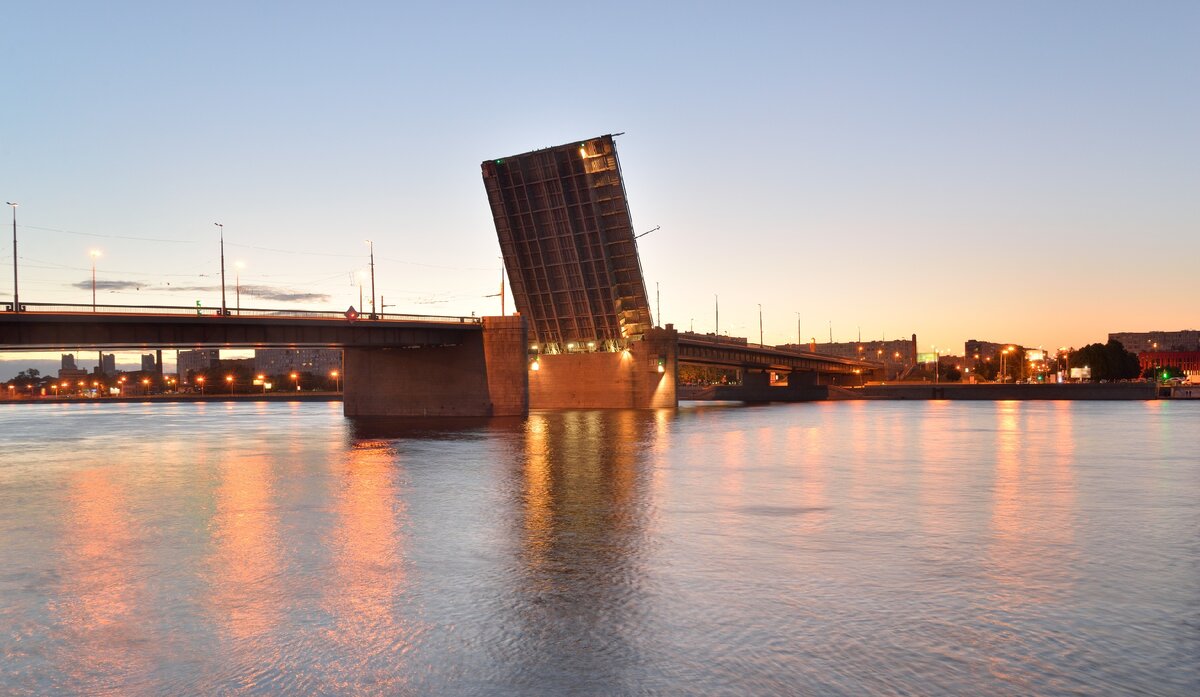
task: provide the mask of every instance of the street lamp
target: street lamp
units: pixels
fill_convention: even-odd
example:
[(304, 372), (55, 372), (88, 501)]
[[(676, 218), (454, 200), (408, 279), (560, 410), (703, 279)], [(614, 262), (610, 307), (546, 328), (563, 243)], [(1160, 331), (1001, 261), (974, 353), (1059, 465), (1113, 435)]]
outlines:
[(234, 393), (234, 375), (227, 375), (225, 379), (228, 384), (230, 388), (230, 394), (233, 395)]
[(263, 373), (257, 376), (257, 380), (259, 381), (262, 386), (264, 395), (266, 392), (266, 377)]
[(195, 380), (201, 387), (202, 396), (204, 394), (205, 380), (205, 376), (201, 375), (196, 377)]
[(300, 391), (299, 376), (297, 372), (290, 373), (290, 378), (295, 382), (296, 391)]
[(88, 252), (91, 259), (92, 285), (92, 306), (93, 312), (96, 312), (96, 259), (101, 256), (101, 251), (93, 249)]
[(222, 295), (221, 310), (221, 315), (225, 317), (228, 313), (226, 305), (225, 284), (224, 248), (223, 239), (223, 224), (218, 222), (213, 224), (220, 228), (220, 255), (221, 277), (221, 291)]
[(12, 206), (13, 248), (13, 271), (14, 277), (13, 300), (13, 312), (20, 312), (19, 296), (18, 291), (18, 269), (17, 246), (17, 233), (16, 210), (19, 204), (10, 201), (5, 204)]
[(335, 370), (331, 372), (331, 376), (335, 379), (335, 392), (340, 392), (340, 376), (339, 371)]
[(141, 382), (142, 382), (144, 394), (149, 395), (150, 391), (149, 387), (151, 382), (149, 378), (143, 378)]

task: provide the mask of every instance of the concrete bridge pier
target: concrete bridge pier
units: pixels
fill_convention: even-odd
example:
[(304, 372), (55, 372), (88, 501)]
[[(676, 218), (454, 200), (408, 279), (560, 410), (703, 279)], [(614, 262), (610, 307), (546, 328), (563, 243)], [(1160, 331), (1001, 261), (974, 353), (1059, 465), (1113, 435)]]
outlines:
[(678, 404), (676, 389), (676, 371), (678, 356), (678, 334), (672, 325), (647, 330), (642, 341), (632, 342), (628, 350), (620, 352), (586, 352), (538, 356), (538, 370), (529, 372), (530, 407), (535, 409), (658, 408), (675, 408)]
[(461, 417), (520, 416), (528, 413), (527, 326), (522, 316), (482, 317), (482, 332), (463, 334), (460, 344), (448, 346), (424, 346), (412, 348), (345, 348), (344, 353), (344, 412), (345, 416), (380, 417)]

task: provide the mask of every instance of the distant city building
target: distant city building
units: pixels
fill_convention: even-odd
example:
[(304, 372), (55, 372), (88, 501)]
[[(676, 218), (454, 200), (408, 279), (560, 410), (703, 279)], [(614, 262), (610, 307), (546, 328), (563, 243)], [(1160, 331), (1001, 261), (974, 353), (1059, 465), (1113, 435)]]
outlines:
[(964, 347), (964, 359), (971, 361), (992, 361), (997, 360), (1001, 352), (1005, 349), (1011, 347), (1021, 350), (1024, 348), (1018, 344), (1012, 343), (999, 343), (972, 339), (965, 342)]
[(59, 380), (69, 382), (73, 384), (78, 381), (87, 379), (89, 376), (86, 370), (79, 369), (60, 369), (58, 372), (58, 376)]
[(154, 354), (141, 354), (141, 372), (157, 372), (157, 366)]
[(278, 375), (293, 372), (308, 373), (325, 376), (335, 370), (342, 371), (342, 351), (335, 349), (256, 349), (254, 360), (254, 369), (256, 373), (268, 375)]
[(181, 382), (185, 382), (189, 379), (189, 375), (192, 371), (203, 372), (215, 365), (219, 359), (219, 351), (215, 349), (204, 349), (202, 350), (195, 350), (179, 351), (177, 355), (177, 372)]
[(103, 375), (112, 375), (116, 373), (115, 354), (106, 354), (100, 353), (100, 359), (99, 372)]
[(61, 358), (61, 363), (60, 368), (63, 370), (78, 370), (73, 354), (60, 354)]
[(1169, 367), (1178, 368), (1185, 376), (1200, 375), (1200, 351), (1151, 351), (1138, 354), (1139, 363), (1142, 370), (1149, 368), (1164, 368)]
[(879, 362), (884, 365), (885, 379), (895, 379), (906, 370), (917, 363), (917, 338), (914, 333), (909, 339), (822, 343), (812, 342), (804, 345), (788, 344), (777, 346), (781, 349), (805, 351), (826, 355)]
[(1108, 334), (1108, 341), (1117, 340), (1126, 350), (1134, 353), (1155, 352), (1179, 352), (1200, 351), (1200, 330), (1181, 330), (1177, 331), (1117, 332)]

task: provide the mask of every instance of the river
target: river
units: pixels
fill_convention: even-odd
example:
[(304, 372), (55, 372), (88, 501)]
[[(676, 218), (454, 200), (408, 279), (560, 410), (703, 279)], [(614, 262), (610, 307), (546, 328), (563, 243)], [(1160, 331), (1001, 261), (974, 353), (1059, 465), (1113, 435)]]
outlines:
[(335, 403), (70, 404), (0, 405), (0, 691), (9, 694), (256, 694), (623, 695), (860, 695), (1199, 694), (1200, 677), (1200, 402), (842, 402), (757, 407), (685, 405), (676, 411), (538, 412), (523, 420), (417, 424), (350, 422)]

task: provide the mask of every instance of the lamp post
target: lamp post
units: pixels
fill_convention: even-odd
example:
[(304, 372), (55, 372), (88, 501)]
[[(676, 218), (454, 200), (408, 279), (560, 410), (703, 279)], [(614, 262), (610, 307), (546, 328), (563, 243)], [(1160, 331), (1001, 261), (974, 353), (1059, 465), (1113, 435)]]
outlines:
[(759, 302), (758, 308), (760, 331), (760, 339), (759, 346), (762, 347), (763, 345), (763, 327), (762, 310), (762, 306)]
[(205, 376), (201, 375), (196, 377), (195, 380), (200, 386), (202, 395), (206, 394), (204, 390), (205, 388)]
[(225, 317), (228, 313), (226, 304), (225, 283), (224, 249), (223, 238), (223, 231), (224, 225), (218, 222), (213, 224), (220, 228), (220, 256), (221, 278), (221, 293), (222, 297), (221, 306), (221, 315)]
[(233, 395), (234, 393), (234, 375), (227, 375), (225, 379), (230, 389), (230, 394)]
[(98, 250), (93, 249), (88, 252), (91, 259), (92, 287), (92, 308), (93, 312), (96, 312), (96, 260), (102, 253)]
[(340, 376), (339, 371), (335, 370), (331, 372), (331, 376), (335, 379), (335, 392), (340, 392)]
[(13, 248), (13, 273), (14, 277), (13, 298), (13, 312), (20, 312), (18, 288), (18, 270), (17, 247), (17, 233), (16, 210), (19, 204), (10, 201), (5, 204), (12, 206)]
[(300, 391), (299, 376), (297, 372), (290, 373), (290, 378), (295, 382), (296, 391)]

